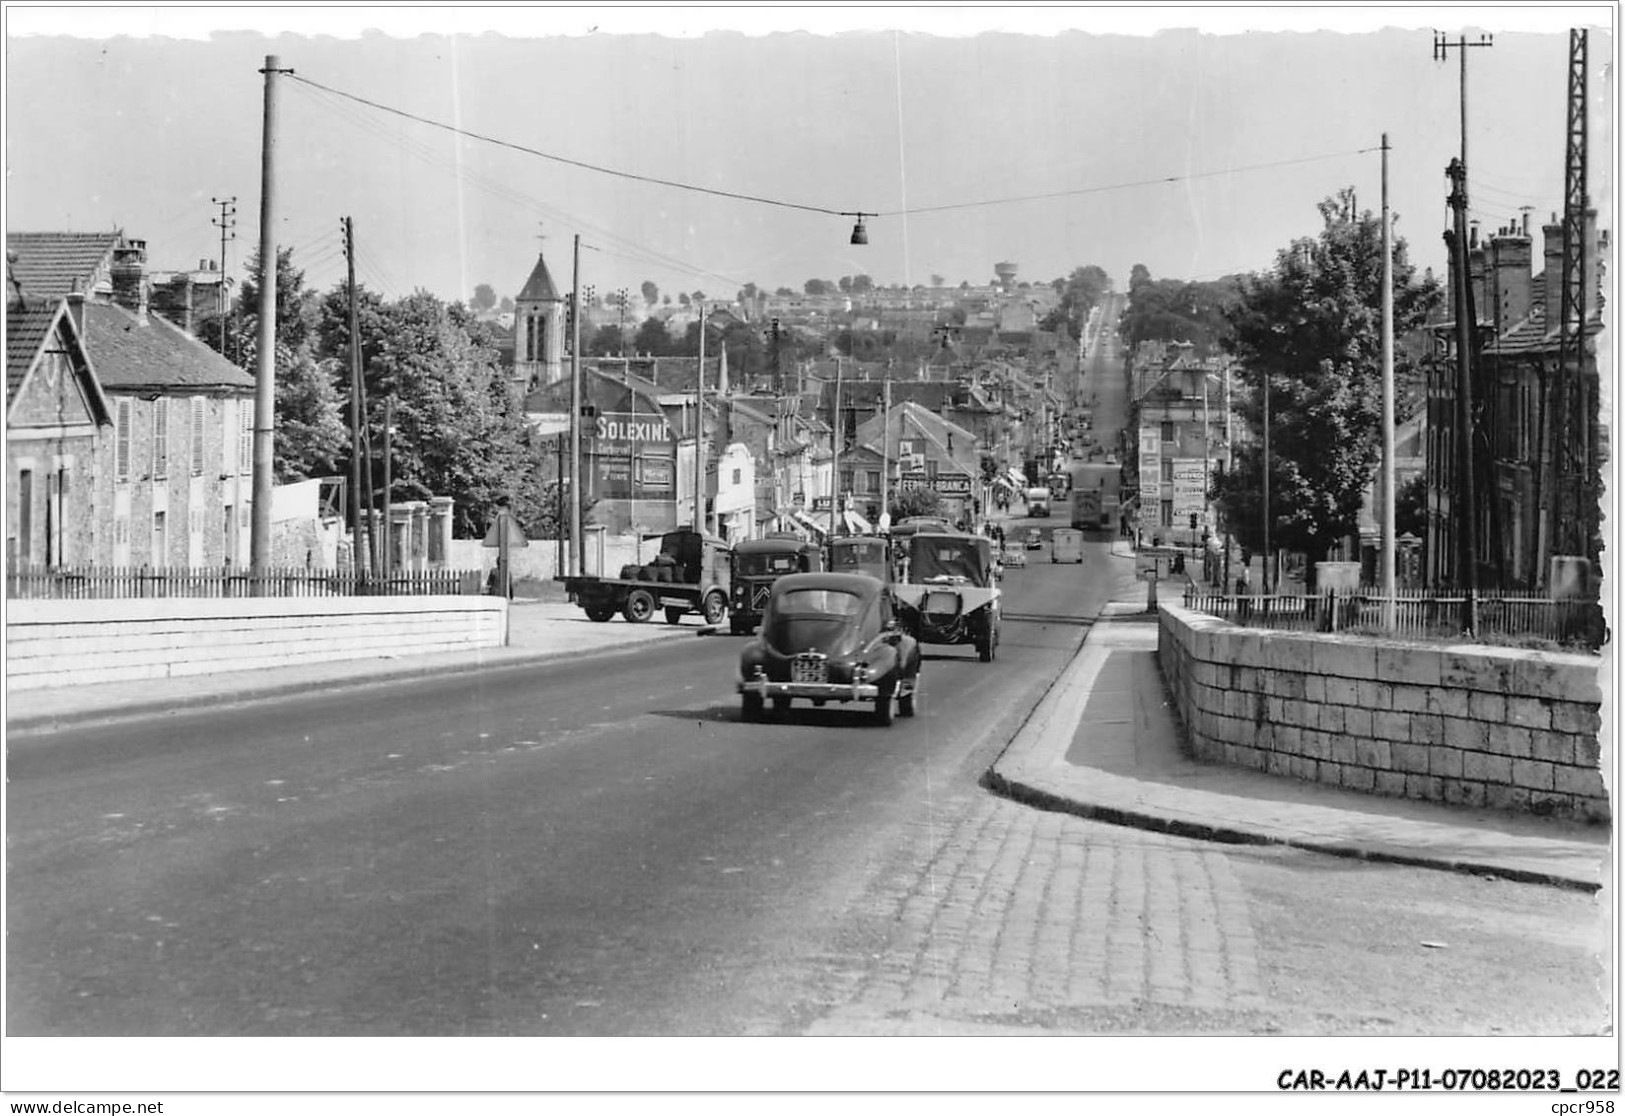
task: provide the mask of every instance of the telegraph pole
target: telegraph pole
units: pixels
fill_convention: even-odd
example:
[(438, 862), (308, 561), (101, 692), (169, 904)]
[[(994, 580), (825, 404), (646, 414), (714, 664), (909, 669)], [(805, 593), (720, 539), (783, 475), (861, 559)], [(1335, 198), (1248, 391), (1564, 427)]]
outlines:
[(570, 573), (578, 577), (582, 571), (581, 526), (582, 488), (580, 483), (581, 463), (581, 424), (582, 388), (580, 364), (580, 323), (582, 318), (580, 303), (580, 234), (574, 236), (573, 259), (573, 298), (577, 311), (574, 316), (572, 327), (570, 430), (571, 441), (569, 482), (570, 488), (569, 536), (570, 540)]
[(222, 209), (219, 217), (211, 219), (211, 223), (221, 229), (221, 239), (219, 263), (219, 285), (217, 289), (217, 309), (220, 320), (220, 354), (226, 356), (227, 314), (228, 306), (225, 287), (227, 241), (235, 239), (236, 197), (212, 199), (212, 204)]
[(1454, 439), (1457, 445), (1457, 480), (1452, 497), (1452, 511), (1458, 516), (1458, 585), (1464, 594), (1463, 629), (1471, 635), (1476, 627), (1476, 602), (1477, 578), (1475, 487), (1472, 471), (1471, 348), (1474, 331), (1467, 241), (1468, 175), (1467, 57), (1469, 48), (1493, 46), (1493, 38), (1485, 33), (1472, 43), (1462, 33), (1454, 42), (1435, 31), (1433, 58), (1437, 61), (1447, 60), (1450, 49), (1457, 49), (1460, 62), (1460, 156), (1446, 169), (1453, 186), (1449, 201), (1454, 214), (1454, 265), (1457, 336), (1457, 382)]
[(1381, 342), (1382, 363), (1381, 408), (1382, 443), (1380, 579), (1382, 597), (1381, 626), (1384, 631), (1392, 633), (1396, 625), (1395, 516), (1395, 405), (1391, 221), (1389, 207), (1388, 134), (1382, 133), (1382, 269), (1381, 302), (1382, 333)]
[(363, 436), (363, 383), (360, 358), (353, 243), (353, 230), (350, 217), (341, 221), (347, 265), (348, 326), (350, 355), (350, 392), (349, 413), (351, 438), (350, 501), (352, 509), (352, 566), (359, 576), (364, 567), (362, 556), (365, 551), (363, 540), (370, 524), (364, 524), (364, 503), (362, 486)]
[(260, 254), (261, 274), (253, 447), (251, 542), (251, 572), (256, 593), (263, 592), (263, 579), (268, 572), (270, 559), (272, 495), (273, 491), (277, 255), (275, 231), (275, 166), (277, 74), (293, 71), (280, 69), (278, 56), (265, 56), (262, 146), (262, 189), (260, 213)]
[[(694, 530), (702, 533), (704, 529), (704, 498), (703, 494), (704, 462), (702, 454), (703, 430), (703, 383), (706, 353), (707, 312), (704, 300), (700, 300), (699, 337), (699, 358), (696, 378), (695, 397), (694, 504)], [(624, 314), (624, 289), (621, 293)]]

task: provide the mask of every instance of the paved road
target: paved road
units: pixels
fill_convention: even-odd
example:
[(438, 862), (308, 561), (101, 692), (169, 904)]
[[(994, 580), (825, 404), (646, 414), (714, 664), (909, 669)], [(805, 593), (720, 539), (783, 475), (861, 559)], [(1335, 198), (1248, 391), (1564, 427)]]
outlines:
[(922, 716), (881, 730), (855, 709), (795, 710), (785, 724), (743, 725), (730, 687), (740, 639), (684, 639), (616, 660), (509, 669), (11, 740), (9, 1018), (13, 1034), (735, 1034), (796, 1030), (811, 1020), (837, 914), (861, 900), (876, 868), (910, 826), (951, 824), (968, 801), (985, 796), (974, 783), (1085, 632), (1081, 621), (1114, 592), (1117, 570), (1102, 546), (1091, 564), (1015, 571), (1007, 581), (1009, 619), (997, 663), (980, 664), (970, 649), (943, 649), (928, 660)]

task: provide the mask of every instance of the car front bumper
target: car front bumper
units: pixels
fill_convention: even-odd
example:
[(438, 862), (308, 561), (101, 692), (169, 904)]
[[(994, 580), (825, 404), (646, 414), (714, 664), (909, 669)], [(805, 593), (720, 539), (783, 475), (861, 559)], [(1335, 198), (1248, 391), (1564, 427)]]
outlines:
[(754, 694), (766, 699), (783, 697), (835, 701), (863, 701), (874, 700), (880, 697), (880, 687), (873, 682), (853, 683), (777, 682), (765, 679), (754, 679), (738, 683), (738, 692), (743, 695)]

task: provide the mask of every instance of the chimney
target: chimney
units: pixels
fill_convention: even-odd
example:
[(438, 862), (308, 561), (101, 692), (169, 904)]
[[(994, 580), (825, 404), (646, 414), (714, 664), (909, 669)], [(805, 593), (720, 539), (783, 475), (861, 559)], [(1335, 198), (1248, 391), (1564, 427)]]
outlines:
[(75, 278), (70, 292), (67, 297), (68, 310), (76, 331), (82, 339), (84, 327), (84, 312), (85, 294), (81, 287), (81, 279)]
[(1546, 326), (1549, 331), (1558, 327), (1561, 311), (1561, 295), (1563, 252), (1563, 227), (1557, 215), (1553, 214), (1550, 222), (1543, 226), (1543, 250), (1544, 270), (1542, 282)]
[(1487, 246), (1479, 243), (1476, 235), (1477, 229), (1476, 224), (1472, 230), (1468, 255), (1468, 276), (1473, 298), (1475, 315), (1481, 322), (1488, 314), (1493, 315), (1494, 304), (1491, 298), (1487, 257), (1488, 251)]
[(126, 240), (115, 249), (110, 270), (113, 301), (119, 305), (135, 313), (143, 324), (147, 321), (148, 295), (145, 268), (145, 242), (141, 240)]
[(1492, 240), (1488, 246), (1490, 260), (1494, 321), (1497, 332), (1502, 335), (1528, 316), (1532, 300), (1532, 257), (1530, 240), (1509, 227), (1505, 234)]

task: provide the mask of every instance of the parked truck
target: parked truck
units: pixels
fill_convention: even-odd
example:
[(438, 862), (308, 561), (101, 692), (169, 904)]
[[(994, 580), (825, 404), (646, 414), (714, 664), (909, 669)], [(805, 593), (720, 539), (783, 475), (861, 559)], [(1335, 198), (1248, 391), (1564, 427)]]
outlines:
[(569, 600), (581, 606), (590, 620), (606, 623), (618, 612), (630, 623), (646, 622), (661, 608), (668, 623), (676, 624), (690, 612), (700, 613), (705, 624), (720, 625), (727, 613), (730, 598), (731, 558), (727, 541), (686, 528), (665, 533), (661, 538), (660, 551), (651, 562), (624, 565), (616, 578), (593, 575), (566, 575), (555, 579), (563, 584)]
[(1026, 492), (1025, 496), (1027, 507), (1027, 513), (1029, 517), (1046, 517), (1050, 516), (1051, 492), (1048, 487), (1031, 487)]

